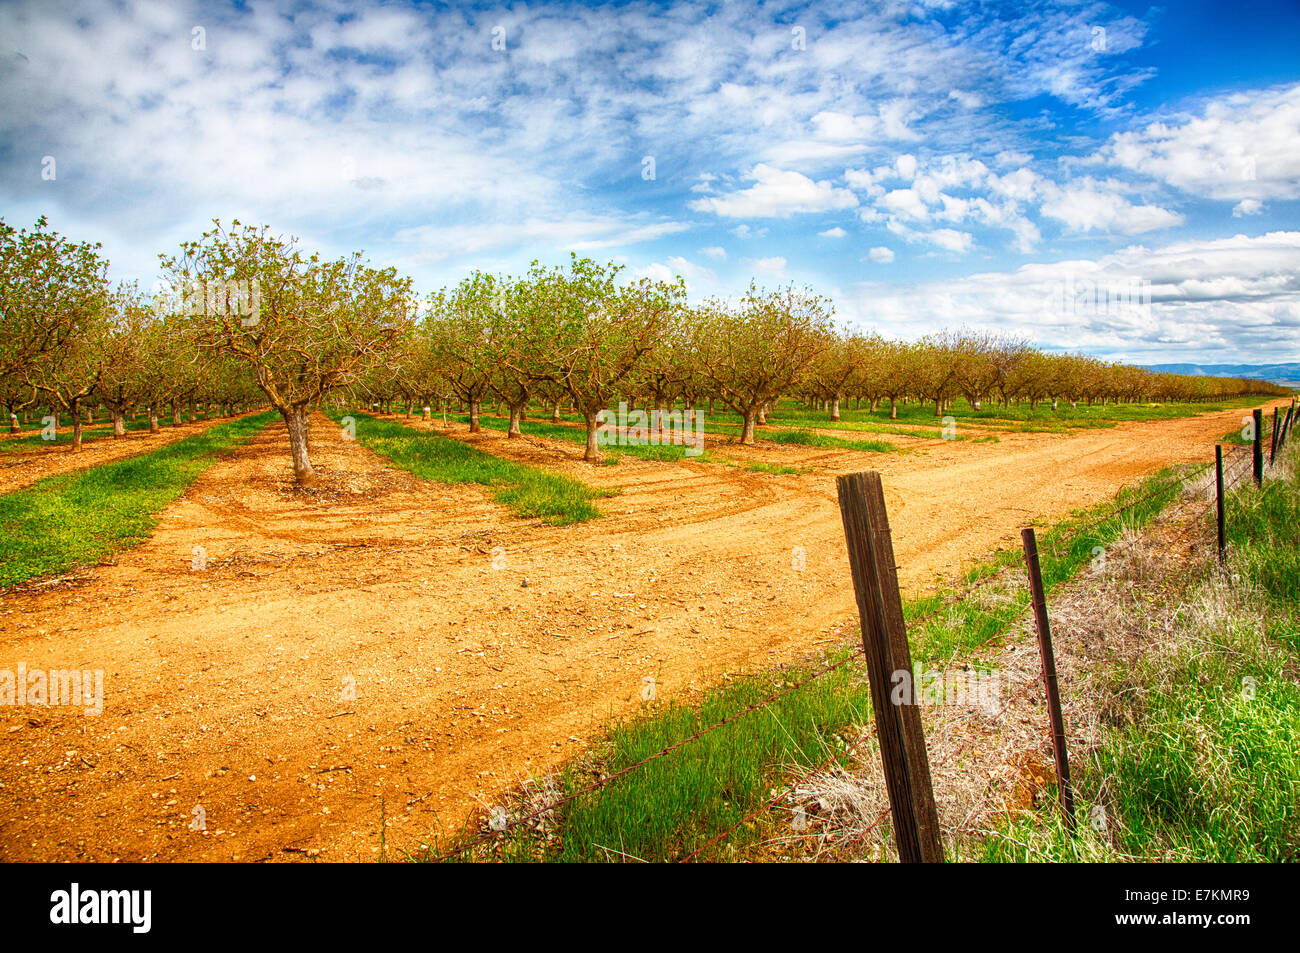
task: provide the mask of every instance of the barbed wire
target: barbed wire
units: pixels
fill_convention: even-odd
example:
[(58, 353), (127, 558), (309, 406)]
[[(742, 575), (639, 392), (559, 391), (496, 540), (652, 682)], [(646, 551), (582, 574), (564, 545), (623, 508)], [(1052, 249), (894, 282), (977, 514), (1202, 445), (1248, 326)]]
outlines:
[[(818, 679), (866, 655), (864, 648), (858, 648), (845, 657), (763, 699), (752, 703), (724, 718), (701, 728), (689, 735), (536, 810), (509, 820), (499, 829), (491, 830), (434, 858), (435, 863), (470, 852), (476, 847), (498, 838), (519, 825), (546, 815), (579, 797), (597, 790), (693, 742), (735, 722), (744, 716), (773, 704)], [(859, 741), (845, 751), (833, 751), (821, 763), (798, 778), (791, 784), (683, 858), (682, 862), (689, 862), (786, 797), (838, 757), (850, 755), (863, 742)], [(1153, 499), (1185, 488), (1191, 473), (1113, 507), (1105, 514), (1078, 525), (1069, 524), (1067, 539), (1075, 539), (1087, 532), (1097, 530), (1115, 518)], [(941, 605), (917, 618), (904, 621), (908, 629), (919, 628), (982, 589), (995, 583), (1015, 563), (1009, 563), (997, 571), (974, 581), (945, 597)], [(1253, 448), (1249, 445), (1230, 447), (1224, 463), (1236, 453), (1246, 458), (1240, 472), (1225, 478), (1225, 492), (1238, 486), (1253, 470)], [(1030, 688), (1043, 684), (1041, 672), (1037, 677), (1025, 680), (1011, 695), (1003, 706), (990, 720), (996, 723)], [(933, 763), (934, 768), (945, 768), (975, 742), (973, 738)], [(1045, 535), (1055, 556), (1060, 557), (1061, 536), (1054, 530)], [(873, 823), (854, 837), (856, 841), (879, 825), (890, 812), (888, 806)], [(1194, 518), (1180, 540), (1198, 528), (1203, 513)], [(1195, 475), (1199, 476), (1208, 465), (1202, 465)]]
[(462, 853), (498, 836), (529, 820), (535, 819), (582, 795), (602, 787), (692, 742), (724, 727), (745, 715), (774, 703), (812, 682), (846, 665), (855, 659), (865, 655), (865, 649), (859, 648), (839, 661), (824, 667), (813, 674), (781, 690), (691, 734), (625, 767), (559, 799), (536, 811), (508, 821), (501, 829), (488, 832), (463, 845), (445, 853), (434, 859), (437, 863)]
[(752, 820), (760, 814), (788, 796), (807, 780), (824, 769), (836, 758), (848, 755), (862, 742), (860, 741), (844, 752), (834, 751), (818, 765), (797, 779), (784, 790), (748, 813), (743, 817), (682, 859), (683, 864), (689, 862), (711, 846), (723, 840), (739, 827)]

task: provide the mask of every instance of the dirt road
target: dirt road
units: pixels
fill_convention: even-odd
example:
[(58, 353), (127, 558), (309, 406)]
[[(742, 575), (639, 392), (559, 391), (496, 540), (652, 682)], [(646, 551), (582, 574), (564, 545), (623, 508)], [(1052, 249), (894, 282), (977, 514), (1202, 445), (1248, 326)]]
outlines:
[[(413, 845), (529, 772), (538, 773), (576, 753), (609, 716), (636, 711), (643, 677), (654, 676), (660, 700), (692, 692), (735, 672), (798, 657), (856, 623), (833, 480), (835, 473), (871, 467), (883, 471), (902, 583), (918, 590), (1014, 540), (1027, 519), (1059, 517), (1167, 464), (1212, 459), (1213, 441), (1238, 424), (1240, 411), (1192, 418), (1057, 435), (1004, 433), (998, 443), (912, 441), (913, 453), (879, 454), (774, 445), (724, 448), (723, 456), (813, 467), (807, 474), (774, 476), (708, 462), (656, 463), (624, 456), (618, 467), (588, 468), (577, 445), (490, 433), (463, 437), (505, 456), (545, 464), (623, 493), (600, 502), (607, 516), (587, 525), (558, 528), (513, 518), (476, 487), (423, 483), (347, 440), (323, 417), (315, 418), (312, 448), (323, 479), (316, 493), (292, 490), (284, 428), (279, 422), (212, 468), (164, 514), (154, 538), (109, 564), (0, 595), (0, 669), (103, 669), (104, 713), (94, 717), (66, 707), (0, 707), (0, 856), (4, 859), (373, 859), (378, 854), (382, 802), (390, 851)], [(191, 569), (196, 546), (206, 554), (206, 569)]]

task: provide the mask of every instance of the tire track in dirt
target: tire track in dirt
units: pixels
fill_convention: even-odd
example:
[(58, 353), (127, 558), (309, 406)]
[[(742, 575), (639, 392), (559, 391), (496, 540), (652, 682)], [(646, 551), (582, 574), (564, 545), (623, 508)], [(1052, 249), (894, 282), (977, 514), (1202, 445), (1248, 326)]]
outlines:
[[(214, 465), (167, 510), (148, 543), (64, 581), (0, 594), (0, 667), (104, 669), (104, 713), (94, 718), (60, 707), (0, 707), (0, 855), (5, 859), (295, 859), (315, 850), (322, 859), (372, 859), (378, 849), (382, 800), (390, 847), (412, 846), (428, 832), (454, 825), (524, 773), (542, 771), (574, 754), (608, 717), (638, 710), (643, 677), (655, 677), (659, 699), (687, 696), (731, 673), (805, 655), (830, 632), (856, 624), (832, 476), (869, 465), (883, 471), (903, 581), (914, 588), (954, 575), (960, 563), (1013, 541), (1027, 518), (1062, 516), (1163, 465), (1210, 458), (1213, 441), (1237, 422), (1231, 413), (1065, 436), (1017, 433), (996, 444), (951, 443), (905, 455), (726, 447), (741, 462), (818, 460), (817, 473), (769, 476), (705, 462), (661, 463), (624, 456), (618, 467), (588, 467), (573, 444), (489, 432), (464, 439), (502, 456), (547, 466), (623, 493), (600, 501), (605, 517), (581, 526), (558, 527), (513, 518), (480, 487), (424, 483), (347, 440), (323, 416), (314, 418), (313, 453), (322, 481), (312, 493), (293, 490), (283, 425), (273, 425)], [(196, 805), (205, 811), (207, 832), (190, 830)], [(207, 568), (193, 570), (194, 546), (202, 546)], [(792, 568), (794, 546), (804, 547), (806, 567)]]

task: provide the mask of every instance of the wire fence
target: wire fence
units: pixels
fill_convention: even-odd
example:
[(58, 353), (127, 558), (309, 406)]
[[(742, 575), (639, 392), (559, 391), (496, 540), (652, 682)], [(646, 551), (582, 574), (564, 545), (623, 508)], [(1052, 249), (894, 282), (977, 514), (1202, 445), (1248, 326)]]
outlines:
[[(861, 646), (843, 658), (825, 665), (811, 674), (620, 769), (547, 802), (541, 807), (505, 820), (429, 859), (436, 863), (458, 858), (472, 859), (475, 849), (493, 842), (501, 842), (518, 826), (552, 815), (568, 803), (598, 791), (640, 769), (779, 701), (866, 656)], [(1063, 532), (1049, 531), (1045, 536), (1054, 555), (1062, 559), (1061, 545), (1089, 534), (1098, 539), (1109, 535), (1116, 521), (1150, 503), (1162, 501), (1152, 518), (1173, 506), (1188, 525), (1174, 541), (1179, 545), (1204, 528), (1202, 519), (1216, 508), (1215, 480), (1207, 482), (1209, 506), (1188, 517), (1185, 510), (1186, 499), (1179, 505), (1170, 498), (1186, 491), (1195, 479), (1214, 472), (1214, 464), (1201, 465), (1132, 499), (1122, 499), (1129, 486), (1122, 487), (1117, 496), (1123, 501), (1081, 522), (1066, 521)], [(845, 750), (832, 750), (816, 766), (798, 775), (792, 783), (751, 809), (740, 818), (679, 859), (683, 862), (694, 861), (766, 812), (791, 798), (800, 787), (838, 760), (850, 757), (874, 735), (868, 731)], [(1010, 562), (999, 571), (973, 580), (961, 588), (941, 596), (941, 605), (906, 622), (911, 634), (984, 590), (1004, 585), (1004, 575), (1014, 564)], [(1255, 446), (1227, 446), (1223, 455), (1223, 482), (1225, 496), (1253, 477)], [(995, 724), (1026, 694), (1042, 688), (1042, 677), (1026, 680), (1009, 695), (999, 711), (988, 719)], [(978, 739), (972, 737), (930, 764), (935, 771), (952, 766)], [(1294, 410), (1279, 427), (1272, 454), (1264, 454), (1264, 472), (1276, 464), (1277, 451), (1286, 443)], [(865, 837), (888, 818), (892, 809), (888, 806), (868, 825), (854, 834), (851, 843)], [(1262, 442), (1266, 435), (1260, 432), (1256, 439)]]

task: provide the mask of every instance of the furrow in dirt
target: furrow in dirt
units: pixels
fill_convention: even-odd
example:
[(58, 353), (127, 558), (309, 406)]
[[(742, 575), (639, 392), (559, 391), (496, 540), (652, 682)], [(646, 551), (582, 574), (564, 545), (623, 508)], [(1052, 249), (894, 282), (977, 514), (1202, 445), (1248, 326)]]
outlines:
[[(725, 675), (806, 655), (831, 631), (856, 624), (833, 476), (871, 466), (883, 472), (903, 584), (918, 590), (980, 555), (1012, 543), (1030, 518), (1057, 518), (1165, 465), (1212, 459), (1213, 442), (1241, 416), (1232, 412), (1069, 435), (1014, 434), (995, 444), (947, 443), (910, 454), (864, 454), (820, 448), (726, 448), (728, 457), (817, 462), (812, 473), (772, 476), (711, 463), (658, 463), (625, 456), (618, 467), (589, 467), (573, 444), (492, 433), (464, 437), (484, 449), (623, 490), (601, 502), (604, 518), (564, 528), (514, 518), (480, 487), (424, 483), (348, 440), (325, 417), (314, 417), (313, 452), (322, 480), (310, 493), (292, 489), (284, 427), (276, 424), (216, 463), (165, 512), (152, 539), (139, 547), (52, 585), (29, 585), (0, 594), (0, 668), (104, 670), (104, 711), (97, 718), (61, 707), (0, 707), (0, 855), (5, 859), (299, 859), (371, 859), (379, 849), (381, 805), (392, 850), (454, 825), (524, 774), (541, 772), (575, 754), (608, 717), (639, 711), (642, 680), (654, 677), (659, 700), (689, 696)], [(201, 813), (207, 831), (190, 829)]]

